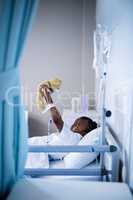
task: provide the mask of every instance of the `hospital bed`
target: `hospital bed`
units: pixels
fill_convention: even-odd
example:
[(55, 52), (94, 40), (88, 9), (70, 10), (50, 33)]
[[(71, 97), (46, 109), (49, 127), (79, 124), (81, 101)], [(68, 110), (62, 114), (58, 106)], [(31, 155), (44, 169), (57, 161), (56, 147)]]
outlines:
[(25, 175), (33, 177), (52, 178), (67, 179), (71, 180), (69, 179), (89, 180), (102, 181), (100, 180), (117, 181), (118, 179), (118, 174), (119, 156), (119, 152), (118, 148), (115, 144), (115, 142), (111, 136), (106, 140), (108, 141), (106, 145), (98, 146), (87, 146), (89, 145), (83, 146), (34, 146), (34, 145), (29, 147), (29, 152), (35, 152), (33, 153), (43, 152), (47, 153), (48, 152), (80, 152), (84, 153), (88, 152), (92, 153), (95, 152), (99, 152), (104, 155), (104, 168), (101, 167), (100, 159), (97, 159), (93, 162), (87, 166), (81, 169), (65, 169), (64, 166), (64, 162), (63, 160), (55, 161), (51, 161), (48, 170), (46, 167), (45, 169), (39, 168), (26, 168), (25, 171)]
[[(99, 181), (103, 180), (112, 181), (118, 181), (119, 155), (119, 147), (110, 132), (107, 127), (106, 132), (106, 145), (96, 146), (64, 146), (51, 146), (29, 146), (29, 153), (31, 152), (36, 154), (41, 152), (45, 153), (52, 152), (68, 152), (66, 153), (75, 152), (81, 152), (85, 153), (88, 152), (92, 153), (96, 151), (96, 152), (100, 152), (100, 157), (91, 163), (85, 166), (84, 168), (80, 169), (65, 169), (65, 165), (63, 160), (50, 161), (48, 164), (48, 168), (44, 166), (44, 169), (40, 168), (28, 168), (30, 169), (25, 168), (25, 172), (23, 173), (27, 176), (30, 176), (34, 178), (40, 177), (43, 178), (52, 179), (50, 178), (73, 180), (80, 180)], [(80, 116), (82, 115), (73, 113), (68, 110), (64, 110), (66, 111), (63, 114), (63, 119), (69, 123), (71, 124), (74, 120)], [(89, 117), (96, 121), (98, 117), (96, 111), (89, 111), (89, 114), (86, 115), (89, 116)], [(100, 162), (103, 160), (104, 164)], [(103, 157), (101, 160), (101, 155)]]

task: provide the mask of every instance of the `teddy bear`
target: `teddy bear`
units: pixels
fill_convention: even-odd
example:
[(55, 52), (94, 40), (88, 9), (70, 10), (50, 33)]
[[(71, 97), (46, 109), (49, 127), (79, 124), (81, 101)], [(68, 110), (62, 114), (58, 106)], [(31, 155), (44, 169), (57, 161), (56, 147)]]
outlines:
[(44, 91), (43, 86), (47, 86), (49, 90), (50, 93), (55, 93), (53, 92), (57, 89), (60, 89), (60, 87), (62, 83), (62, 81), (60, 79), (56, 78), (54, 79), (46, 80), (41, 82), (37, 88), (36, 104), (39, 111), (42, 112), (47, 107), (47, 103), (44, 97), (45, 96), (44, 92), (45, 94), (45, 89)]

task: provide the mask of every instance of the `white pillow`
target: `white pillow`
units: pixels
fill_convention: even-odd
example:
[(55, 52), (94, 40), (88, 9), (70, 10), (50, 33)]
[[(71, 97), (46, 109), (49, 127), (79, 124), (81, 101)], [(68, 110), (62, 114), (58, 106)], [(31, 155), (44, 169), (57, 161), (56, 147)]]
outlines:
[[(89, 164), (96, 159), (99, 154), (100, 153), (97, 152), (93, 153), (69, 153), (64, 159), (65, 167), (68, 168), (77, 168), (79, 169), (84, 167)], [(100, 143), (100, 138), (101, 128), (97, 128), (90, 132), (82, 138), (80, 142), (79, 141), (78, 145), (99, 145)]]

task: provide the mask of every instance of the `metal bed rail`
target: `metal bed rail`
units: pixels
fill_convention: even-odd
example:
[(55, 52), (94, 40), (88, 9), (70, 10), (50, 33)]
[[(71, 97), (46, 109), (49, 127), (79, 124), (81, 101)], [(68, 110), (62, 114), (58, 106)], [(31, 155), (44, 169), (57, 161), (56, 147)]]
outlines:
[(62, 146), (62, 145), (55, 146), (45, 145), (47, 146), (41, 145), (30, 145), (29, 148), (29, 152), (39, 153), (40, 152), (47, 153), (54, 152), (58, 153), (59, 152), (80, 152), (84, 153), (89, 152), (97, 152), (101, 153), (110, 152), (115, 152), (117, 149), (117, 147), (113, 145), (77, 145), (79, 146), (71, 145), (66, 145)]
[[(99, 176), (103, 177), (104, 176), (110, 175), (112, 174), (112, 170), (107, 170), (104, 168), (99, 167), (92, 169), (93, 168), (83, 169), (85, 168), (79, 169), (49, 169), (43, 168), (45, 169), (39, 168), (26, 168), (24, 172), (24, 175), (35, 176), (75, 176)], [(29, 152), (36, 153), (43, 153), (56, 152), (60, 153), (61, 152), (79, 152), (86, 153), (90, 152), (90, 153), (94, 152), (98, 152), (104, 154), (105, 152), (109, 152), (112, 153), (117, 151), (117, 147), (113, 145), (109, 145), (91, 146), (92, 145), (80, 146), (67, 145), (65, 146), (52, 146), (48, 145), (46, 146), (33, 145), (29, 146)]]

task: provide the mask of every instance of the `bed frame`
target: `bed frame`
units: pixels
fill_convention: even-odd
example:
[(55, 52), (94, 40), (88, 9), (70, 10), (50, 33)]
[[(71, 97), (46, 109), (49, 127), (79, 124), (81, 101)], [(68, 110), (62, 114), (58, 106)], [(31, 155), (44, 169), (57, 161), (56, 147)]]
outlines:
[(115, 173), (116, 167), (116, 163), (113, 161), (116, 161), (116, 159), (113, 159), (115, 156), (118, 150), (116, 146), (112, 145), (91, 146), (71, 146), (73, 145), (67, 146), (39, 146), (35, 145), (37, 146), (29, 146), (29, 152), (35, 153), (39, 153), (41, 152), (45, 153), (52, 152), (68, 152), (66, 153), (73, 152), (80, 152), (84, 153), (88, 152), (92, 153), (93, 152), (99, 152), (102, 157), (105, 153), (109, 153), (112, 158), (112, 165), (112, 169), (107, 169), (106, 166), (102, 167), (94, 168), (95, 169), (91, 168), (83, 169), (85, 168), (79, 169), (45, 169), (35, 168), (37, 169), (30, 168), (25, 169), (25, 170), (24, 174), (30, 176), (34, 177), (39, 176), (100, 176), (101, 180), (110, 180), (107, 178), (111, 176), (110, 181), (117, 181), (117, 174)]

